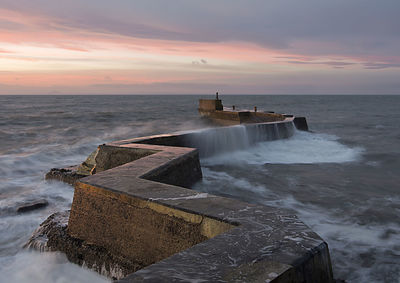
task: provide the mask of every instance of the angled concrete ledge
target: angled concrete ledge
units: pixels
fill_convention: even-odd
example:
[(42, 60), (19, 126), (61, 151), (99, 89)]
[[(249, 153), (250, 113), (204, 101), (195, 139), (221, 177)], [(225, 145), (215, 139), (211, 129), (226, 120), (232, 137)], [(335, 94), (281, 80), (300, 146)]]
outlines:
[(187, 133), (171, 134), (167, 134), (135, 138), (112, 142), (107, 145), (113, 146), (120, 146), (128, 144), (141, 144), (197, 148), (201, 157), (205, 157), (230, 151), (240, 149), (245, 149), (258, 142), (275, 140), (285, 138), (292, 136), (296, 128), (295, 117), (287, 117), (284, 121), (247, 124), (214, 128), (200, 130)]
[[(99, 153), (96, 158), (96, 174), (79, 180), (76, 184), (67, 230), (69, 235), (87, 244), (102, 248), (112, 254), (111, 258), (122, 258), (124, 262), (134, 262), (136, 266), (146, 267), (138, 271), (128, 269), (119, 274), (120, 282), (304, 282), (333, 282), (328, 246), (325, 242), (294, 215), (283, 209), (251, 204), (228, 198), (197, 192), (186, 188), (201, 178), (199, 155), (217, 154), (226, 140), (211, 140), (211, 144), (205, 144), (203, 138), (208, 135), (219, 136), (212, 130), (172, 135), (161, 135), (113, 142), (99, 147)], [(226, 131), (243, 131), (247, 133), (244, 146), (248, 146), (257, 141), (289, 137), (293, 132), (293, 119), (288, 118), (283, 122), (254, 124), (226, 129)]]

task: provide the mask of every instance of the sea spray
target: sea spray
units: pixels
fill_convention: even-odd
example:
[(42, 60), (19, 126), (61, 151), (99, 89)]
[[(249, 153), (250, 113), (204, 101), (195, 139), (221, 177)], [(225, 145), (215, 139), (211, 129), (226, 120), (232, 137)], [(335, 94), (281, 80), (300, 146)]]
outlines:
[(201, 157), (208, 157), (218, 155), (222, 153), (231, 153), (236, 151), (248, 149), (257, 143), (291, 137), (295, 131), (295, 128), (292, 122), (277, 123), (279, 124), (273, 123), (249, 124), (226, 127), (206, 129), (193, 132), (186, 135), (186, 145), (192, 147), (198, 148)]
[(105, 278), (94, 272), (71, 263), (67, 260), (66, 256), (60, 253), (50, 252), (43, 253), (31, 251), (22, 251), (12, 257), (6, 257), (0, 258), (0, 263), (2, 266), (0, 279), (0, 283), (15, 282), (28, 282), (32, 283), (55, 282), (111, 282)]

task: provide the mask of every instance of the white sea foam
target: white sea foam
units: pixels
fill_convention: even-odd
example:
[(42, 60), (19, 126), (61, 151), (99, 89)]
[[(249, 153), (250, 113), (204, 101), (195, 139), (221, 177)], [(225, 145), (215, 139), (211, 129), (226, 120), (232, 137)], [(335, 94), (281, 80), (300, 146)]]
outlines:
[[(222, 172), (211, 170), (206, 167), (202, 167), (203, 176), (202, 185), (206, 188), (211, 185), (215, 185), (215, 181), (221, 184), (231, 184), (238, 189), (245, 188), (247, 191), (250, 187), (252, 192), (256, 192), (263, 193), (267, 191), (265, 184), (259, 184), (251, 183), (244, 178), (236, 178), (232, 176), (226, 172)], [(214, 190), (217, 188), (213, 187), (212, 189)]]
[(65, 255), (58, 253), (51, 253), (49, 252), (43, 253), (23, 251), (12, 257), (6, 257), (0, 258), (1, 270), (0, 283), (12, 282), (49, 283), (58, 282), (56, 283), (79, 282), (110, 282), (110, 281), (96, 273), (87, 269), (82, 268), (77, 265), (69, 263)]
[(185, 196), (170, 198), (151, 198), (149, 199), (155, 201), (160, 200), (187, 200), (194, 199), (207, 198), (209, 197), (207, 193), (201, 193), (197, 194), (189, 196)]
[(320, 134), (297, 131), (291, 138), (272, 141), (261, 142), (245, 150), (240, 150), (210, 157), (202, 160), (204, 165), (240, 164), (242, 163), (249, 164), (301, 164), (324, 163), (340, 163), (356, 161), (361, 158), (363, 150), (361, 147), (350, 147), (343, 144), (338, 141), (338, 137), (332, 135)]

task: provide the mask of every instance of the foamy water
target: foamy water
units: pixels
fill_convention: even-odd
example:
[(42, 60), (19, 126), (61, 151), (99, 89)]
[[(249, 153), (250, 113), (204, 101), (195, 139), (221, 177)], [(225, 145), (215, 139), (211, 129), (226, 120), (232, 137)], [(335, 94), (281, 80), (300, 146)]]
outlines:
[[(73, 194), (73, 188), (69, 185), (59, 182), (48, 182), (44, 180), (44, 175), (51, 167), (78, 164), (85, 159), (87, 148), (93, 149), (100, 140), (96, 138), (91, 140), (87, 139), (87, 145), (82, 140), (72, 145), (64, 145), (60, 143), (48, 144), (38, 144), (16, 149), (9, 153), (0, 156), (1, 171), (0, 200), (0, 282), (101, 282), (109, 281), (93, 272), (68, 262), (64, 255), (57, 253), (41, 253), (34, 251), (24, 251), (22, 247), (35, 229), (52, 213), (69, 209), (71, 205)], [(26, 202), (39, 199), (46, 200), (49, 204), (46, 208), (26, 213), (17, 213), (16, 208)]]
[(82, 268), (77, 265), (69, 263), (64, 254), (51, 252), (41, 253), (36, 252), (22, 251), (16, 256), (2, 259), (0, 262), (3, 266), (1, 272), (0, 282), (21, 282), (42, 283), (46, 283), (93, 282), (111, 282), (98, 274)]
[(268, 163), (273, 164), (301, 164), (324, 163), (342, 163), (355, 161), (361, 159), (363, 148), (359, 147), (350, 148), (338, 142), (338, 137), (332, 135), (322, 134), (315, 134), (307, 132), (295, 131), (294, 135), (287, 139), (277, 140), (273, 141), (261, 142), (245, 150), (239, 150), (219, 155), (215, 155), (209, 158), (205, 158), (202, 162), (206, 165), (241, 164), (256, 164), (260, 165)]

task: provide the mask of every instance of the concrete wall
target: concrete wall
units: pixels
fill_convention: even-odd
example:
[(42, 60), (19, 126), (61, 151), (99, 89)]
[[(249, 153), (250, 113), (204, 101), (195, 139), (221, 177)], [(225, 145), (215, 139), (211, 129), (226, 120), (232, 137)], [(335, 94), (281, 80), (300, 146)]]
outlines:
[(199, 156), (198, 151), (194, 151), (182, 156), (181, 156), (148, 172), (141, 176), (141, 178), (167, 184), (178, 186), (187, 187), (191, 186), (202, 178), (202, 174), (201, 167), (199, 161)]
[(187, 212), (117, 192), (79, 182), (76, 187), (68, 227), (69, 234), (73, 237), (86, 240), (86, 242), (101, 246), (119, 256), (134, 262), (139, 262), (143, 267), (161, 260), (230, 229), (235, 226), (199, 215)]
[(309, 130), (307, 122), (305, 117), (295, 117), (293, 121), (295, 125), (298, 130), (307, 131)]
[(199, 111), (210, 111), (223, 110), (223, 108), (222, 101), (218, 99), (200, 99), (199, 102)]

